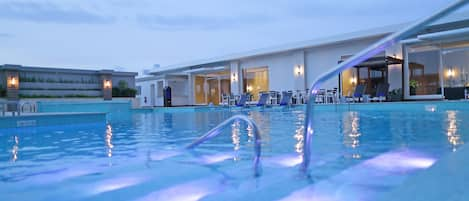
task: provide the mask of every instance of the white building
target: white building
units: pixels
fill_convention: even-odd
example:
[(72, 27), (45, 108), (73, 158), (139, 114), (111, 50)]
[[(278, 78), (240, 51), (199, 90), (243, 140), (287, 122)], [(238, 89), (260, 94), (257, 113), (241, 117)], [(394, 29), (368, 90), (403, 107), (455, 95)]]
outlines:
[[(239, 94), (250, 92), (255, 100), (259, 91), (269, 91), (306, 90), (316, 78), (345, 58), (354, 54), (382, 38), (409, 25), (400, 24), (313, 40), (214, 58), (157, 68), (149, 73), (153, 76), (137, 79), (137, 86), (140, 90), (139, 98), (141, 106), (162, 106), (162, 88), (169, 85), (172, 89), (172, 99), (173, 105), (190, 105), (219, 104), (222, 94)], [(397, 92), (401, 88), (403, 100), (442, 99), (455, 99), (464, 98), (464, 89), (469, 86), (469, 12), (448, 17), (433, 24), (426, 29), (394, 46), (387, 49), (377, 56), (350, 70), (343, 72), (323, 85), (324, 89), (337, 88), (341, 95), (347, 95), (354, 91), (354, 86), (358, 83), (367, 84), (366, 93), (374, 94), (378, 83), (388, 83), (391, 91)]]

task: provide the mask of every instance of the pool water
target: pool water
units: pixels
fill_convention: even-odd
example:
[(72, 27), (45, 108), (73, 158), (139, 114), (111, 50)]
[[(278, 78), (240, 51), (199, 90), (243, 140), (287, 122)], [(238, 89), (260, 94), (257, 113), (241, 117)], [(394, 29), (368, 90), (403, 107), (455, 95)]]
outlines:
[[(386, 193), (399, 186), (407, 179), (424, 171), (443, 157), (457, 151), (468, 138), (469, 126), (469, 103), (465, 102), (443, 103), (382, 104), (334, 106), (320, 106), (314, 114), (315, 132), (312, 142), (312, 162), (308, 178), (298, 173), (301, 160), (303, 123), (305, 116), (304, 107), (250, 108), (246, 109), (206, 108), (188, 111), (181, 109), (156, 111), (136, 111), (124, 110), (108, 114), (108, 122), (97, 122), (93, 124), (79, 124), (71, 126), (55, 126), (0, 130), (0, 200), (226, 200), (374, 200), (385, 197)], [(244, 114), (254, 119), (260, 128), (262, 140), (262, 176), (253, 177), (253, 133), (243, 122), (235, 122), (219, 136), (201, 145), (192, 151), (183, 151), (184, 147), (224, 120), (236, 114)]]

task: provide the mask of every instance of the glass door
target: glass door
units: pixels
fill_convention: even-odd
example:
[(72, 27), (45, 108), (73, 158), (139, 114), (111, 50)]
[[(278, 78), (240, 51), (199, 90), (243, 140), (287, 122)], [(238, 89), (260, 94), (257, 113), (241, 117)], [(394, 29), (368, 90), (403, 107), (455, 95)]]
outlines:
[(209, 78), (207, 79), (208, 89), (208, 101), (209, 105), (210, 103), (215, 105), (219, 105), (220, 100), (219, 87), (219, 80), (216, 78)]
[(443, 98), (443, 84), (441, 63), (442, 61), (440, 48), (433, 46), (421, 46), (417, 47), (406, 47), (405, 72), (404, 70), (405, 76), (404, 83), (405, 89), (404, 91), (406, 99), (439, 99)]
[(252, 68), (244, 69), (243, 72), (244, 73), (243, 78), (243, 84), (244, 92), (249, 93), (251, 94), (254, 101), (257, 101), (258, 99), (259, 92), (269, 91), (268, 67), (262, 67), (258, 68)]
[(467, 46), (463, 47), (451, 48), (444, 49), (442, 52), (443, 65), (444, 79), (444, 93), (445, 99), (456, 100), (465, 98), (465, 94), (469, 87), (469, 44), (466, 43)]
[(204, 76), (200, 76), (196, 75), (194, 81), (195, 104), (198, 105), (204, 104), (203, 105), (207, 104), (206, 97), (206, 93), (208, 86), (207, 88), (206, 80)]

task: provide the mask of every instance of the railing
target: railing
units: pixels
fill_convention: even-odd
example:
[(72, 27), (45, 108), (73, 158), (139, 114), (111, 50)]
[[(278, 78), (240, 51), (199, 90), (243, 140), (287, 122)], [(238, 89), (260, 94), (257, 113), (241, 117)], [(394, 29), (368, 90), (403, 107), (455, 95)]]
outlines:
[(260, 162), (261, 150), (261, 138), (258, 127), (257, 126), (254, 121), (247, 117), (248, 116), (240, 115), (234, 115), (217, 126), (209, 131), (204, 135), (186, 147), (186, 149), (192, 149), (205, 142), (217, 136), (222, 133), (222, 130), (227, 126), (231, 125), (232, 122), (236, 121), (241, 120), (247, 123), (250, 128), (251, 128), (254, 135), (254, 150), (255, 154), (254, 156), (253, 165), (254, 175), (255, 177), (260, 176), (261, 172)]
[(402, 30), (394, 33), (375, 43), (370, 46), (369, 47), (343, 62), (339, 64), (334, 68), (324, 74), (314, 81), (309, 91), (310, 97), (307, 104), (305, 121), (304, 126), (305, 130), (303, 134), (304, 143), (303, 144), (303, 160), (301, 164), (300, 169), (303, 173), (307, 174), (311, 158), (311, 138), (313, 134), (313, 114), (314, 102), (320, 86), (322, 83), (336, 76), (341, 72), (361, 63), (362, 62), (379, 53), (391, 46), (419, 31), (427, 25), (431, 23), (466, 4), (469, 0), (459, 0), (436, 13), (422, 20), (417, 22)]
[(9, 100), (5, 101), (0, 101), (0, 108), (2, 116), (6, 116), (6, 112), (11, 112), (12, 116), (16, 116), (14, 115), (20, 116), (20, 110), (19, 101), (14, 101)]
[(34, 102), (23, 102), (20, 107), (21, 112), (23, 113), (27, 112), (32, 113), (37, 112), (37, 104)]

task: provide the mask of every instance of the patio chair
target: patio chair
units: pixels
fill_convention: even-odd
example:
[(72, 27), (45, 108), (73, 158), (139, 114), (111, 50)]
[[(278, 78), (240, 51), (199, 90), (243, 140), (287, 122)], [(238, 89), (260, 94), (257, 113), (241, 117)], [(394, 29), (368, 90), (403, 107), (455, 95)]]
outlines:
[(241, 95), (240, 96), (240, 97), (237, 103), (236, 102), (236, 106), (240, 107), (244, 107), (246, 106), (247, 98), (248, 100), (248, 96), (247, 94), (243, 94)]
[(354, 102), (356, 101), (354, 100), (358, 100), (359, 103), (365, 94), (366, 88), (366, 84), (359, 84), (357, 85), (356, 86), (354, 92), (352, 96), (347, 97), (347, 100), (351, 99), (353, 103)]
[(280, 103), (280, 105), (290, 105), (291, 103), (292, 96), (293, 92), (291, 91), (286, 91), (282, 92), (282, 97)]
[(389, 86), (391, 86), (387, 83), (379, 83), (377, 86), (375, 98), (374, 96), (371, 100), (374, 101), (380, 101), (386, 100), (387, 97), (389, 92)]
[(221, 101), (220, 105), (225, 106), (229, 106), (230, 104), (230, 95), (224, 94), (224, 92), (221, 96)]
[(267, 102), (269, 98), (269, 93), (267, 92), (261, 92), (259, 96), (259, 99), (257, 104), (255, 105), (258, 106), (266, 106), (267, 104)]

